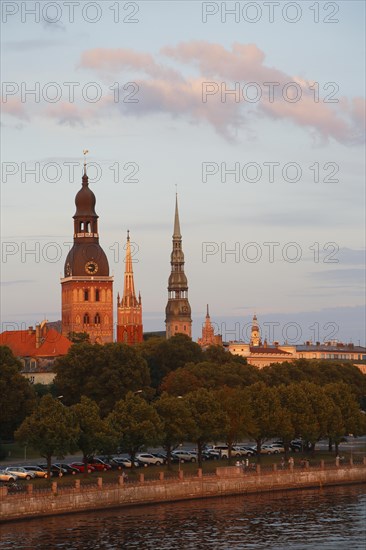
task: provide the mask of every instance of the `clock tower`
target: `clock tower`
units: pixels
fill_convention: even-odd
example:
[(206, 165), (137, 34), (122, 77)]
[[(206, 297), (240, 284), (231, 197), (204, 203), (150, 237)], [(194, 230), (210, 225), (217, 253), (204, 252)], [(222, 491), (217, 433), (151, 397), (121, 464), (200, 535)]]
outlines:
[(98, 222), (98, 216), (95, 211), (96, 197), (89, 187), (86, 165), (84, 161), (84, 172), (82, 178), (82, 186), (75, 198), (76, 211), (73, 217), (74, 225), (73, 246), (69, 252), (65, 262), (64, 271), (64, 276), (61, 280), (62, 294), (62, 334), (66, 336), (71, 332), (85, 332), (89, 334), (91, 343), (101, 343), (113, 342), (113, 277), (109, 277), (109, 266), (107, 258), (99, 243)]
[(192, 319), (191, 318), (191, 308), (188, 299), (188, 285), (187, 278), (184, 272), (184, 254), (182, 248), (182, 239), (180, 227), (177, 196), (176, 195), (175, 217), (173, 239), (173, 249), (171, 255), (171, 272), (168, 283), (168, 302), (166, 308), (166, 337), (169, 338), (179, 333), (185, 334), (191, 338)]

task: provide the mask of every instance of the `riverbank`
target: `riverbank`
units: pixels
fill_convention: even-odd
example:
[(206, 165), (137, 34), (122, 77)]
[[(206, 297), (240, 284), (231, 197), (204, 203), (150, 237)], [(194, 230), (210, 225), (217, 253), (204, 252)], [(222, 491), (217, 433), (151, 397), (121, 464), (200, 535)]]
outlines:
[(217, 468), (215, 474), (202, 475), (202, 470), (198, 470), (197, 475), (186, 477), (181, 470), (177, 477), (166, 478), (162, 472), (157, 480), (144, 480), (144, 474), (140, 474), (139, 482), (127, 483), (121, 475), (116, 483), (103, 483), (102, 478), (98, 478), (95, 485), (82, 487), (79, 480), (75, 480), (73, 487), (58, 487), (54, 481), (49, 489), (34, 490), (33, 484), (29, 484), (25, 493), (13, 494), (4, 487), (0, 488), (0, 521), (7, 521), (36, 518), (46, 516), (120, 507), (234, 495), (239, 494), (289, 490), (337, 485), (359, 484), (366, 482), (366, 459), (362, 464), (334, 465), (327, 466), (323, 463), (318, 467), (298, 469), (294, 468), (279, 470), (275, 464), (271, 470), (263, 470), (258, 466), (255, 471), (246, 471), (239, 467)]

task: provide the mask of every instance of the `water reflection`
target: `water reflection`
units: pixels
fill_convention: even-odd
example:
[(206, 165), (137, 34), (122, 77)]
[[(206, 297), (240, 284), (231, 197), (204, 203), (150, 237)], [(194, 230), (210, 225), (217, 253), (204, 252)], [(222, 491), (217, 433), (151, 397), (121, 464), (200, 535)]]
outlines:
[(1, 529), (0, 550), (36, 548), (42, 550), (53, 548), (69, 550), (88, 549), (121, 549), (187, 550), (214, 549), (226, 550), (237, 549), (262, 550), (268, 548), (302, 550), (319, 548), (333, 550), (366, 550), (366, 491), (364, 486), (346, 487), (256, 495), (238, 496), (127, 509), (122, 509), (42, 519), (3, 525)]

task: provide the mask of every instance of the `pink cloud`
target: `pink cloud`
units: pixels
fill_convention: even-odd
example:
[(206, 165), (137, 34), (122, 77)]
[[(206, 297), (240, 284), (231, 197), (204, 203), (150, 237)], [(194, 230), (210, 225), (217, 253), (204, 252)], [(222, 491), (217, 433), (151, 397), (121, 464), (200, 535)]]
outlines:
[(28, 120), (29, 118), (27, 113), (25, 109), (25, 104), (21, 102), (19, 98), (15, 97), (10, 97), (1, 103), (2, 107), (1, 108), (4, 114), (5, 113), (20, 119), (23, 120)]
[[(290, 75), (276, 68), (265, 65), (265, 53), (254, 44), (246, 44), (234, 43), (230, 51), (221, 45), (200, 41), (192, 41), (172, 46), (164, 46), (159, 53), (172, 61), (175, 65), (184, 63), (184, 69), (179, 71), (156, 61), (155, 57), (150, 54), (124, 49), (95, 49), (84, 52), (80, 62), (81, 67), (91, 69), (104, 76), (114, 74), (122, 70), (137, 71), (143, 77), (135, 81), (140, 85), (139, 104), (130, 109), (128, 105), (122, 105), (122, 111), (127, 114), (141, 115), (155, 112), (187, 117), (191, 122), (206, 121), (227, 138), (233, 137), (235, 127), (245, 127), (248, 123), (248, 115), (266, 116), (270, 118), (290, 120), (294, 124), (316, 133), (324, 140), (332, 138), (341, 143), (350, 144), (360, 142), (363, 138), (362, 111), (365, 103), (359, 98), (348, 101), (344, 98), (339, 98), (339, 103), (324, 103), (322, 97), (318, 103), (314, 101), (314, 91), (309, 87), (314, 83), (295, 75)], [(257, 83), (262, 93), (257, 103), (246, 101), (242, 94), (243, 86), (251, 82)], [(282, 91), (286, 84), (296, 82), (301, 98), (297, 103), (288, 102)], [(240, 100), (229, 95), (221, 99), (221, 82), (229, 89), (234, 89), (236, 82), (240, 89)], [(202, 99), (202, 87), (205, 82), (213, 82), (218, 92), (208, 97), (205, 103)], [(280, 83), (274, 88), (274, 96), (270, 97), (269, 85), (265, 83)], [(289, 89), (289, 99), (293, 90)]]

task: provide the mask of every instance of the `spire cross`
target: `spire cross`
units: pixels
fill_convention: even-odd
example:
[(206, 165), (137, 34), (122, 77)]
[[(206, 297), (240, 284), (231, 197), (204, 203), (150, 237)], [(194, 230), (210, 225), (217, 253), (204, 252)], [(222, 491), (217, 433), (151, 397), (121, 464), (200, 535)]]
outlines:
[(129, 242), (130, 238), (130, 232), (131, 231), (127, 230), (127, 239)]

